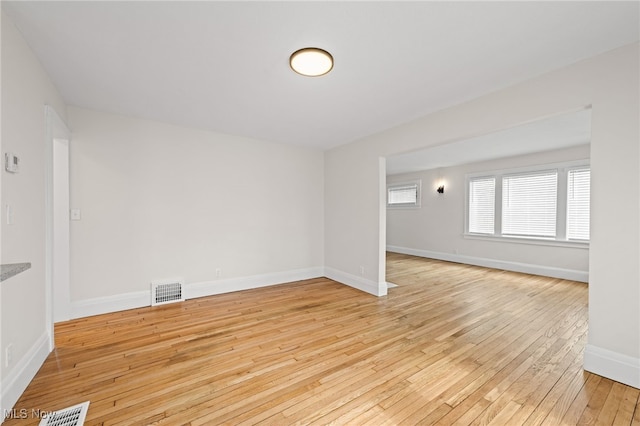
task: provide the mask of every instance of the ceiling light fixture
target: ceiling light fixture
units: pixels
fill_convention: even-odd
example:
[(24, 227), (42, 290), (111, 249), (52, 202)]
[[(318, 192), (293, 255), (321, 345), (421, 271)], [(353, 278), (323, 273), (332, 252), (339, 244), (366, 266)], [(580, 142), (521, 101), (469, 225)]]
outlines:
[(333, 69), (333, 58), (331, 54), (323, 49), (310, 47), (298, 50), (291, 55), (289, 63), (292, 70), (301, 75), (306, 76), (313, 77), (325, 75)]

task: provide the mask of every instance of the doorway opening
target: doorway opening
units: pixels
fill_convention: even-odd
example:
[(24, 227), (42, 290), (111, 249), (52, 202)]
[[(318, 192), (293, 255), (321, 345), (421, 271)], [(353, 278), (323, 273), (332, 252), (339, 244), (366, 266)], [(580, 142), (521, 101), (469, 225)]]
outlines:
[[(567, 238), (536, 238), (525, 236), (502, 235), (504, 211), (496, 209), (495, 218), (495, 231), (488, 234), (469, 231), (469, 177), (489, 177), (498, 170), (507, 175), (515, 170), (558, 167), (567, 169), (571, 164), (589, 164), (591, 132), (591, 108), (537, 120), (494, 133), (388, 157), (386, 163), (386, 188), (399, 188), (404, 184), (419, 182), (416, 187), (421, 189), (419, 205), (386, 206), (386, 251), (434, 259), (557, 277), (588, 282), (588, 241), (578, 241)], [(558, 234), (566, 233), (564, 219), (567, 215), (566, 186), (567, 170), (558, 170), (557, 216)], [(502, 203), (502, 192), (494, 194), (495, 205)]]

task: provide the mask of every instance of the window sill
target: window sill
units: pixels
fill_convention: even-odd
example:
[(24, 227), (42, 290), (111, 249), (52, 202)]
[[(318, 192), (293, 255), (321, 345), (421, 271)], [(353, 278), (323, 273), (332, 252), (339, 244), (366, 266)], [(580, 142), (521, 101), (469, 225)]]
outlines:
[(387, 205), (387, 209), (391, 210), (412, 209), (419, 209), (422, 207), (419, 205)]
[(495, 236), (464, 233), (464, 239), (480, 240), (497, 242), (510, 243), (534, 245), (561, 247), (584, 249), (589, 249), (589, 242), (581, 241), (568, 241), (537, 238), (533, 238), (505, 236)]

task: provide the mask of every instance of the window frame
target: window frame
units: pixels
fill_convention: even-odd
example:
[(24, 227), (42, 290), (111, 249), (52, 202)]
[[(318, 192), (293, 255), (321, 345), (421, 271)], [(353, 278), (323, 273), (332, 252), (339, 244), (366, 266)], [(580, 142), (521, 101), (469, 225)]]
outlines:
[[(463, 237), (467, 239), (476, 239), (481, 240), (511, 242), (536, 245), (547, 245), (580, 248), (589, 248), (589, 240), (567, 239), (568, 174), (570, 170), (585, 168), (591, 168), (589, 159), (571, 161), (523, 167), (469, 173), (465, 175), (465, 189)], [(556, 232), (555, 237), (545, 237), (506, 235), (502, 235), (502, 222), (503, 208), (502, 203), (503, 195), (502, 180), (504, 176), (550, 171), (555, 169), (557, 173)], [(469, 231), (469, 196), (471, 180), (484, 178), (495, 178), (494, 205), (494, 234), (474, 233)]]
[[(422, 181), (419, 179), (417, 180), (406, 181), (400, 182), (388, 183), (386, 190), (386, 207), (390, 209), (416, 209), (421, 207), (421, 201), (422, 197), (421, 192)], [(389, 204), (389, 196), (390, 192), (394, 189), (398, 189), (410, 187), (416, 186), (416, 203), (399, 203)]]
[(589, 238), (587, 239), (578, 238), (570, 236), (570, 211), (569, 213), (570, 205), (570, 198), (571, 194), (570, 187), (570, 174), (573, 172), (578, 172), (588, 170), (589, 174), (588, 181), (589, 179), (589, 198), (588, 202), (589, 208), (587, 220), (590, 224), (591, 195), (591, 184), (591, 169), (589, 165), (585, 165), (581, 166), (576, 166), (572, 167), (567, 170), (567, 196), (566, 194), (567, 203), (566, 208), (567, 208), (565, 221), (566, 225), (566, 240), (571, 241), (581, 242), (590, 241), (590, 235), (591, 237), (590, 229), (587, 229), (587, 233), (589, 234)]
[[(506, 237), (533, 238), (546, 239), (557, 239), (558, 233), (558, 208), (559, 202), (558, 198), (559, 176), (561, 172), (556, 168), (548, 168), (530, 172), (507, 173), (500, 176), (500, 182), (502, 189), (501, 210), (501, 225), (500, 234)], [(514, 194), (514, 198), (517, 199), (518, 192), (510, 192), (508, 187), (505, 192), (505, 187), (506, 181), (511, 180), (517, 182), (519, 178), (530, 179), (536, 177), (547, 177), (552, 175), (555, 180), (555, 184), (553, 197), (546, 197), (552, 199), (554, 204), (553, 219), (553, 235), (538, 235), (531, 233), (526, 233), (523, 228), (517, 233), (515, 229), (510, 232), (506, 232), (505, 229), (507, 226), (507, 213), (505, 210), (505, 201), (509, 198), (508, 204), (511, 204), (510, 197), (506, 194)], [(512, 216), (512, 221), (510, 225), (515, 228), (516, 226), (514, 219), (520, 215), (516, 211)], [(533, 228), (528, 228), (529, 232), (533, 232)], [(494, 199), (494, 203), (499, 201)], [(531, 211), (527, 209), (527, 214)]]
[[(495, 231), (496, 211), (495, 207), (496, 191), (496, 177), (492, 175), (482, 175), (471, 178), (467, 178), (466, 190), (467, 192), (465, 199), (466, 206), (465, 210), (466, 218), (465, 222), (466, 228), (466, 232), (470, 234), (477, 235), (481, 235), (485, 236), (494, 235)], [(488, 181), (488, 180), (492, 181), (493, 185), (493, 195), (494, 199), (493, 206), (493, 210), (491, 211), (493, 222), (493, 233), (479, 232), (473, 232), (469, 230), (471, 222), (470, 217), (471, 199), (471, 185), (472, 181)]]

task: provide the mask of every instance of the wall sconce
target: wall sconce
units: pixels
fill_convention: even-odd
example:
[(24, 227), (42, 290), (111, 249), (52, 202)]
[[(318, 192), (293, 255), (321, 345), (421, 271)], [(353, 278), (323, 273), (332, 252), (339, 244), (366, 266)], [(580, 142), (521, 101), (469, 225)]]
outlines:
[(442, 170), (438, 169), (436, 173), (436, 177), (435, 182), (436, 192), (439, 194), (444, 194), (444, 192), (446, 180), (443, 176)]
[(445, 179), (439, 176), (436, 182), (437, 189), (436, 190), (438, 194), (442, 194), (444, 193), (445, 185)]

